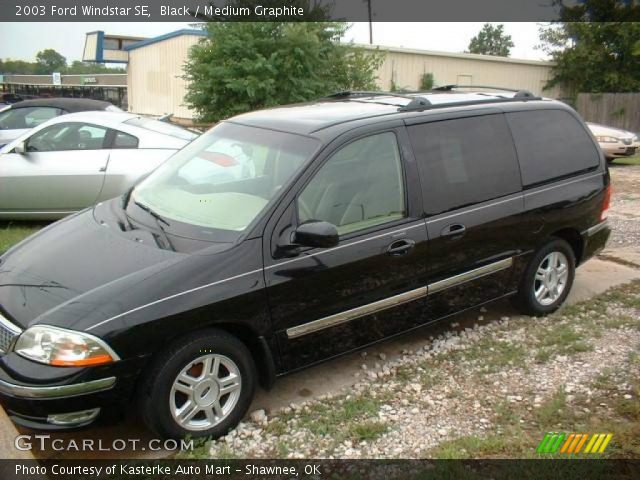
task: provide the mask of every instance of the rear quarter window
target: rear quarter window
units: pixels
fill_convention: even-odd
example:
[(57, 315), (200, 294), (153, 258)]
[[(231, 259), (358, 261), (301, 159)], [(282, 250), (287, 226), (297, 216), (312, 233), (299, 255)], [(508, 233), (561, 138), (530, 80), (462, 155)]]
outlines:
[(512, 130), (522, 173), (523, 186), (530, 186), (543, 183), (597, 167), (600, 161), (600, 156), (589, 134), (579, 121), (567, 111), (550, 109), (507, 113), (507, 118)]
[(427, 214), (436, 214), (507, 195), (521, 190), (520, 174), (512, 139), (506, 122), (502, 114), (477, 116), (413, 125), (408, 127), (411, 143), (417, 158), (423, 191), (424, 206)]

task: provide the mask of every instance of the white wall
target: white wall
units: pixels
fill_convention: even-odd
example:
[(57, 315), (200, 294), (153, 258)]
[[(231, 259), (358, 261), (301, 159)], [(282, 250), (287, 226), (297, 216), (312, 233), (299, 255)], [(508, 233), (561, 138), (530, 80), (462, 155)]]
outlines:
[(135, 49), (129, 51), (128, 80), (128, 95), (129, 111), (136, 113), (151, 115), (173, 114), (177, 118), (191, 119), (195, 115), (184, 104), (184, 98), (187, 82), (181, 78), (184, 74), (183, 67), (188, 58), (188, 50), (204, 37), (193, 35), (182, 35)]

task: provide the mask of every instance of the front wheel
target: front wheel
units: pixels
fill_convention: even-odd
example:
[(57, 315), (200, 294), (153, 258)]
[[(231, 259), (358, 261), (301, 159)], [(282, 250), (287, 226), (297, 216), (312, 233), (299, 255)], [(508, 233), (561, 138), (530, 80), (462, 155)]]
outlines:
[(216, 438), (225, 434), (239, 423), (248, 409), (255, 391), (256, 377), (254, 362), (247, 347), (235, 337), (223, 331), (213, 330), (187, 337), (158, 358), (146, 376), (140, 396), (141, 414), (147, 426), (153, 431), (166, 438), (179, 438), (189, 435), (193, 437), (209, 436)]
[(573, 284), (575, 273), (575, 256), (571, 247), (567, 242), (561, 239), (554, 239), (537, 251), (528, 266), (520, 283), (518, 294), (514, 298), (515, 305), (523, 313), (529, 315), (546, 315), (558, 309), (566, 299)]

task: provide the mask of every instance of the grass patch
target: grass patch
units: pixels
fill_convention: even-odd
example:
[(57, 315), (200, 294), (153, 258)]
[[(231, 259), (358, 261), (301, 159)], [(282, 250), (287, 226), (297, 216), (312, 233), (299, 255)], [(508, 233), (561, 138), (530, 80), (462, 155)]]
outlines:
[(0, 222), (0, 255), (6, 251), (11, 247), (46, 226), (46, 223), (38, 222)]
[(527, 351), (524, 346), (514, 343), (491, 338), (484, 338), (472, 344), (468, 349), (451, 352), (447, 360), (458, 361), (463, 359), (470, 360), (482, 360), (483, 370), (488, 373), (494, 373), (508, 366), (526, 368)]
[(554, 354), (559, 354), (570, 355), (589, 351), (593, 350), (593, 346), (586, 339), (584, 335), (576, 330), (573, 326), (566, 324), (556, 324), (550, 328), (537, 333), (537, 337), (540, 348), (536, 356), (536, 360), (540, 362), (547, 360)]
[(341, 403), (335, 402), (328, 404), (323, 403), (314, 405), (307, 410), (300, 411), (299, 416), (298, 426), (307, 429), (315, 435), (323, 436), (326, 435), (332, 436), (338, 433), (342, 426), (351, 421), (357, 418), (369, 417), (377, 414), (380, 407), (379, 400), (366, 396), (359, 396), (357, 397), (345, 398)]
[(602, 391), (608, 392), (616, 390), (616, 383), (614, 378), (618, 372), (614, 369), (607, 367), (605, 367), (594, 379), (591, 384), (592, 387)]
[(495, 457), (522, 458), (526, 456), (531, 456), (527, 443), (518, 442), (514, 442), (510, 435), (501, 435), (491, 434), (485, 437), (475, 436), (475, 435), (460, 437), (456, 439), (443, 442), (438, 446), (429, 452), (429, 456), (434, 458), (443, 459), (484, 458)]
[(634, 155), (636, 156), (628, 157), (616, 158), (613, 162), (614, 165), (640, 165), (640, 155)]
[(422, 386), (428, 390), (433, 388), (442, 382), (443, 378), (443, 372), (430, 368), (427, 371), (421, 372), (419, 376), (419, 380)]
[(376, 439), (388, 431), (388, 425), (385, 423), (377, 421), (366, 421), (353, 425), (349, 426), (346, 432), (347, 437), (354, 442), (371, 441)]
[(640, 329), (640, 320), (637, 319), (628, 315), (622, 315), (617, 317), (607, 319), (603, 322), (603, 326), (608, 329), (616, 329), (627, 328)]
[(566, 424), (568, 420), (573, 420), (573, 416), (572, 409), (568, 408), (566, 400), (566, 393), (561, 387), (552, 397), (541, 405), (535, 412), (534, 416), (537, 423), (541, 429), (553, 430)]

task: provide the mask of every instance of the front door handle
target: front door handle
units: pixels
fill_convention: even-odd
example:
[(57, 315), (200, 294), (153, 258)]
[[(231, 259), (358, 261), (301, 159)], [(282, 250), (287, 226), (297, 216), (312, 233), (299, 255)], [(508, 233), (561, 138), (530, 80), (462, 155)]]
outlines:
[(398, 240), (391, 243), (387, 249), (387, 253), (391, 256), (402, 256), (407, 254), (415, 245), (415, 241), (410, 239), (401, 239), (403, 240)]
[(445, 227), (441, 232), (441, 236), (444, 237), (462, 236), (466, 231), (466, 227), (462, 224), (452, 224)]

